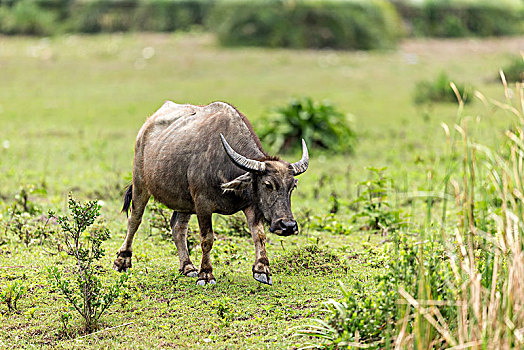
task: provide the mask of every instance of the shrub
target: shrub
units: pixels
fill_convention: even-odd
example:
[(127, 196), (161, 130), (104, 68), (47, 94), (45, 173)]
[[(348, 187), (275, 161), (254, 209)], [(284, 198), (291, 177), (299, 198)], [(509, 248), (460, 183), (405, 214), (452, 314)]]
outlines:
[(149, 31), (165, 31), (186, 30), (195, 25), (204, 25), (204, 19), (213, 3), (213, 1), (197, 0), (186, 1), (182, 0), (141, 0), (138, 4), (135, 14), (135, 29)]
[(97, 323), (100, 318), (122, 293), (122, 289), (129, 275), (124, 273), (110, 286), (103, 286), (101, 277), (103, 270), (99, 263), (105, 254), (102, 243), (110, 238), (110, 233), (108, 229), (100, 225), (92, 226), (99, 215), (100, 205), (95, 201), (89, 201), (82, 205), (69, 195), (69, 207), (72, 217), (62, 216), (56, 217), (64, 234), (63, 241), (67, 255), (71, 258), (69, 269), (75, 271), (74, 278), (69, 277), (55, 266), (47, 268), (50, 281), (62, 294), (66, 299), (72, 311), (78, 312), (85, 321), (85, 328), (87, 332), (91, 332), (97, 328)]
[(522, 24), (524, 17), (524, 11), (520, 5), (512, 6), (504, 3), (470, 2), (428, 1), (421, 5), (412, 5), (404, 4), (399, 7), (404, 19), (411, 26), (414, 36), (447, 37), (480, 36), (492, 36), (515, 35), (523, 32), (524, 28)]
[(210, 0), (133, 0), (118, 2), (107, 0), (97, 0), (86, 2), (72, 2), (71, 9), (70, 27), (76, 31), (91, 33), (138, 30), (145, 31), (165, 31), (186, 30), (195, 25), (201, 25), (209, 9), (214, 2)]
[(300, 146), (300, 140), (304, 139), (310, 148), (322, 149), (333, 152), (352, 153), (356, 142), (355, 132), (350, 128), (347, 116), (338, 110), (328, 101), (317, 102), (308, 97), (293, 99), (285, 106), (273, 109), (268, 118), (263, 120), (259, 134), (263, 142), (276, 152), (283, 152)]
[(120, 3), (108, 0), (95, 0), (86, 2), (73, 2), (71, 9), (71, 16), (69, 19), (69, 25), (72, 30), (78, 32), (91, 33), (104, 32), (127, 31), (131, 30), (134, 24), (133, 14), (136, 6), (136, 1), (134, 0)]
[[(413, 98), (415, 103), (418, 104), (437, 102), (457, 102), (457, 97), (453, 89), (450, 84), (452, 80), (445, 72), (441, 72), (434, 81), (427, 80), (418, 82), (416, 85)], [(464, 103), (468, 103), (471, 101), (468, 96), (472, 89), (472, 88), (464, 85), (455, 83), (455, 85)]]
[(211, 11), (207, 24), (216, 34), (223, 45), (242, 45), (301, 48), (364, 49), (362, 50), (390, 48), (395, 46), (401, 34), (401, 24), (395, 10), (389, 3), (380, 0), (364, 1), (305, 1), (292, 2), (280, 1), (226, 1), (218, 2)]
[(56, 16), (53, 12), (45, 10), (41, 8), (31, 0), (23, 0), (16, 2), (12, 8), (5, 5), (0, 5), (0, 33), (9, 34), (43, 35), (48, 35), (52, 34), (57, 30), (55, 21)]
[(508, 82), (524, 82), (524, 56), (520, 56), (514, 58), (507, 66), (502, 69), (504, 73), (505, 77)]

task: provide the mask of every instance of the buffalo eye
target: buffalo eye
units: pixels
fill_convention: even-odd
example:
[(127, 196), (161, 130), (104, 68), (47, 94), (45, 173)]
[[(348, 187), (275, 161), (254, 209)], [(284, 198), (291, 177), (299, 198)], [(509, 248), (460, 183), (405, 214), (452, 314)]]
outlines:
[(272, 183), (268, 181), (266, 181), (265, 180), (264, 185), (268, 190), (273, 190), (274, 188)]

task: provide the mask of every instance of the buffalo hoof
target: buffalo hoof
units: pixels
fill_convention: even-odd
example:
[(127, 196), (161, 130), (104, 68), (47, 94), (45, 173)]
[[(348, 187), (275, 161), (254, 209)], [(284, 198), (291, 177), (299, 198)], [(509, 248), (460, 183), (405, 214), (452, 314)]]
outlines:
[(200, 272), (198, 275), (197, 285), (198, 285), (202, 286), (206, 284), (210, 284), (212, 285), (216, 284), (216, 281), (214, 277), (211, 272)]
[(184, 275), (187, 277), (195, 278), (199, 276), (198, 275), (197, 271), (191, 271), (187, 273)]
[(193, 278), (198, 277), (197, 269), (194, 266), (189, 260), (188, 262), (184, 263), (183, 268), (179, 269), (179, 270), (184, 276)]
[(127, 252), (123, 251), (125, 252), (119, 252), (117, 253), (117, 257), (114, 262), (113, 267), (113, 269), (119, 272), (124, 272), (133, 266), (132, 265), (131, 260), (132, 254), (131, 252)]
[(203, 280), (204, 279), (201, 279), (197, 280), (197, 285), (203, 286), (207, 284), (214, 285), (216, 284), (216, 281), (213, 279), (209, 281)]
[(272, 285), (272, 281), (271, 277), (264, 273), (255, 273), (257, 272), (253, 273), (253, 278), (259, 282), (262, 283), (270, 285)]

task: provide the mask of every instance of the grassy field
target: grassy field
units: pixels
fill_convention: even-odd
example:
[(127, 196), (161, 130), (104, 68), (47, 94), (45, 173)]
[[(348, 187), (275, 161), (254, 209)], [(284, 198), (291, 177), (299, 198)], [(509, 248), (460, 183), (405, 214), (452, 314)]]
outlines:
[[(438, 183), (446, 151), (446, 139), (440, 123), (454, 124), (457, 106), (449, 104), (416, 107), (411, 100), (416, 81), (433, 78), (444, 69), (453, 79), (471, 84), (490, 98), (503, 99), (503, 90), (497, 80), (498, 70), (524, 46), (524, 38), (443, 41), (427, 40), (406, 41), (396, 52), (354, 52), (242, 49), (220, 49), (211, 36), (197, 34), (172, 35), (136, 34), (128, 35), (66, 36), (47, 39), (0, 37), (0, 239), (0, 288), (9, 281), (21, 280), (30, 290), (20, 301), (20, 313), (7, 313), (0, 305), (0, 348), (111, 348), (125, 344), (125, 348), (211, 348), (274, 349), (299, 347), (303, 340), (292, 336), (294, 327), (304, 325), (310, 318), (321, 317), (321, 301), (341, 297), (338, 281), (350, 286), (359, 279), (366, 290), (375, 290), (369, 278), (384, 271), (366, 252), (365, 243), (380, 244), (384, 237), (359, 230), (359, 226), (347, 223), (351, 211), (347, 204), (356, 196), (358, 183), (369, 178), (367, 167), (388, 167), (387, 174), (394, 179), (402, 193), (428, 189), (428, 176)], [(257, 127), (270, 107), (284, 104), (290, 97), (303, 95), (329, 100), (353, 117), (353, 126), (360, 137), (354, 156), (333, 156), (312, 152), (310, 170), (300, 177), (300, 187), (294, 195), (293, 213), (299, 218), (309, 211), (317, 215), (329, 214), (331, 193), (337, 192), (342, 206), (336, 217), (351, 232), (347, 235), (312, 229), (288, 240), (269, 234), (268, 255), (275, 271), (272, 287), (259, 285), (250, 275), (254, 251), (249, 238), (218, 234), (212, 255), (218, 285), (202, 288), (179, 274), (175, 245), (150, 227), (148, 211), (133, 246), (135, 257), (129, 298), (120, 300), (102, 319), (102, 328), (114, 328), (81, 338), (77, 318), (68, 326), (71, 334), (66, 334), (58, 319), (66, 306), (47, 281), (44, 267), (63, 264), (63, 255), (49, 255), (37, 243), (26, 247), (7, 233), (8, 209), (22, 185), (31, 184), (37, 189), (29, 199), (40, 207), (65, 213), (69, 191), (79, 200), (103, 200), (102, 215), (113, 235), (106, 248), (107, 279), (116, 278), (110, 264), (125, 235), (125, 216), (118, 213), (124, 187), (130, 180), (135, 135), (145, 119), (167, 100), (183, 103), (204, 104), (221, 99), (236, 105)], [(326, 270), (306, 260), (307, 270), (289, 270), (283, 256), (311, 244), (333, 251), (340, 258)], [(479, 134), (496, 147), (496, 137), (508, 122), (502, 113), (493, 111), (476, 121), (484, 106), (477, 100), (465, 110)], [(199, 247), (192, 251), (193, 261), (199, 261)], [(284, 158), (295, 161), (300, 155), (291, 153)]]

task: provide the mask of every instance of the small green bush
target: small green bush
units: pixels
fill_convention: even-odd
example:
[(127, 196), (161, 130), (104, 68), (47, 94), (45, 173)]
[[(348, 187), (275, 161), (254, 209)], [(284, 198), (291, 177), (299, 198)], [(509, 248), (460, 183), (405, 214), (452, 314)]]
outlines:
[(395, 46), (402, 33), (402, 26), (395, 10), (390, 4), (382, 0), (360, 1), (305, 1), (292, 2), (278, 1), (226, 1), (218, 2), (211, 11), (207, 24), (216, 33), (222, 44), (234, 46), (241, 45), (301, 48), (363, 49), (361, 50), (390, 48)]
[(275, 152), (283, 152), (300, 147), (300, 140), (304, 138), (309, 148), (322, 149), (333, 152), (352, 153), (356, 143), (356, 135), (350, 126), (347, 116), (338, 110), (328, 101), (321, 102), (313, 101), (310, 97), (293, 98), (286, 106), (274, 109), (260, 124), (259, 133), (261, 140)]
[(70, 257), (67, 269), (74, 271), (73, 277), (65, 270), (61, 271), (55, 265), (47, 268), (49, 280), (60, 292), (66, 299), (71, 311), (80, 314), (85, 322), (85, 330), (90, 333), (97, 328), (97, 323), (99, 319), (123, 292), (123, 288), (128, 277), (124, 272), (110, 285), (105, 287), (102, 281), (103, 270), (100, 263), (106, 252), (102, 247), (102, 243), (110, 238), (110, 231), (101, 225), (94, 223), (99, 215), (100, 205), (95, 201), (88, 201), (83, 205), (75, 200), (70, 195), (68, 204), (72, 217), (60, 216), (56, 218), (61, 227), (63, 235), (63, 244), (66, 254)]
[[(515, 58), (506, 66), (502, 69), (506, 78), (507, 82), (524, 82), (524, 57), (520, 56)], [(499, 76), (496, 77), (499, 78)]]
[(52, 34), (58, 30), (56, 22), (56, 16), (53, 12), (42, 9), (37, 4), (30, 0), (17, 1), (12, 7), (0, 4), (0, 33), (8, 34), (43, 35), (48, 35)]
[[(457, 97), (450, 84), (453, 80), (445, 73), (441, 72), (434, 81), (427, 80), (418, 82), (416, 85), (413, 98), (416, 104), (446, 102), (457, 102)], [(468, 95), (473, 88), (454, 82), (465, 104), (466, 103), (472, 102)]]

